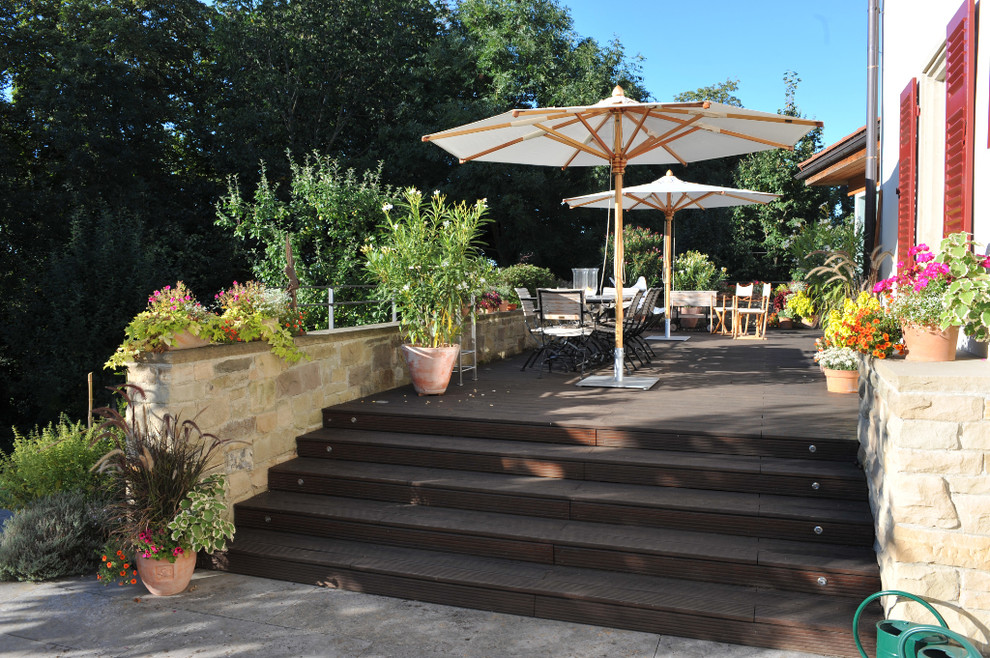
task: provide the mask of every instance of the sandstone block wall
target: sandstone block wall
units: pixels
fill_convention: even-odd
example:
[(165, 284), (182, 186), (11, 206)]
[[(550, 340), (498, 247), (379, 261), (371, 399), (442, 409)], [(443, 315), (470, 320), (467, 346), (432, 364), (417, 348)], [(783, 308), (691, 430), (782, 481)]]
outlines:
[[(166, 413), (194, 419), (202, 430), (237, 442), (227, 444), (214, 465), (228, 474), (228, 502), (232, 504), (266, 490), (268, 468), (295, 456), (295, 437), (321, 426), (321, 409), (410, 383), (400, 350), (401, 340), (396, 323), (378, 325), (315, 332), (295, 339), (297, 345), (308, 358), (290, 366), (270, 353), (266, 343), (258, 342), (213, 346), (148, 355), (128, 368), (128, 382), (145, 390), (144, 408), (159, 416)], [(533, 345), (523, 322), (521, 311), (481, 315), (477, 321), (479, 363), (515, 355)]]
[[(881, 360), (864, 363), (861, 370), (862, 392), (859, 433), (862, 460), (868, 480), (877, 533), (877, 548), (884, 589), (904, 590), (931, 599), (951, 628), (973, 639), (983, 650), (990, 648), (990, 442), (990, 365), (985, 360), (970, 359), (945, 363), (921, 363)], [(916, 604), (899, 604), (891, 617), (929, 623), (932, 615)]]

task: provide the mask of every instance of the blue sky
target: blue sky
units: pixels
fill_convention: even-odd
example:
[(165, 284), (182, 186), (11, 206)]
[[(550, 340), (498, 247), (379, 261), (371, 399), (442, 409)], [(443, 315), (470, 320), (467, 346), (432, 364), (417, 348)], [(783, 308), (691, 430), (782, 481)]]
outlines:
[(561, 0), (561, 5), (569, 7), (577, 34), (594, 38), (603, 44), (618, 36), (629, 56), (643, 55), (643, 72), (647, 87), (657, 100), (665, 101), (682, 91), (692, 90), (730, 79), (739, 79), (738, 97), (746, 108), (774, 112), (784, 106), (783, 74), (788, 70), (796, 71), (801, 80), (795, 100), (804, 116), (825, 122), (825, 146), (865, 125), (867, 0), (617, 0)]

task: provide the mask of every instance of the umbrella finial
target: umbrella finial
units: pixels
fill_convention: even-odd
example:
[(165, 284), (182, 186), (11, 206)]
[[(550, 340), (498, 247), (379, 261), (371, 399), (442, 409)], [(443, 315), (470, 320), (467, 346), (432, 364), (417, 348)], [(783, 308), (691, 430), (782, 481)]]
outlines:
[(611, 97), (623, 97), (625, 96), (624, 91), (621, 86), (617, 85), (616, 85), (613, 90), (611, 95), (613, 96)]
[(666, 176), (671, 177), (669, 176), (673, 176), (672, 170), (668, 169), (666, 172)]

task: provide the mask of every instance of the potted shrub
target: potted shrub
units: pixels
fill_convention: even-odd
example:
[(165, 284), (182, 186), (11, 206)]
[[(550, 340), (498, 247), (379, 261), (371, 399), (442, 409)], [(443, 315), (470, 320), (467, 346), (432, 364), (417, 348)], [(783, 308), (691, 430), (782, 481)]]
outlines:
[(776, 312), (777, 318), (778, 328), (783, 329), (793, 329), (793, 319), (791, 315), (791, 311), (785, 307)]
[(161, 352), (171, 349), (181, 349), (203, 346), (221, 338), (216, 316), (199, 303), (181, 280), (173, 286), (167, 286), (149, 295), (147, 308), (135, 316), (125, 329), (126, 338), (106, 363), (104, 368), (119, 368), (142, 352)]
[(841, 309), (833, 309), (823, 317), (823, 336), (816, 341), (819, 351), (829, 347), (840, 347), (852, 349), (862, 354), (880, 359), (889, 358), (894, 352), (903, 353), (903, 346), (900, 342), (901, 336), (899, 323), (877, 297), (862, 291), (855, 300), (845, 299)]
[[(688, 251), (677, 256), (673, 265), (672, 284), (672, 291), (711, 291), (715, 292), (718, 286), (725, 278), (727, 273), (726, 267), (719, 268), (711, 261), (707, 255), (696, 251)], [(698, 307), (683, 307), (681, 311), (682, 318), (679, 325), (685, 328), (695, 328), (709, 309)]]
[(227, 441), (200, 431), (196, 423), (167, 414), (154, 422), (134, 407), (134, 395), (144, 396), (143, 389), (127, 384), (119, 390), (129, 408), (127, 419), (114, 409), (104, 408), (95, 411), (104, 418), (96, 437), (110, 439), (115, 447), (104, 455), (94, 468), (111, 475), (116, 495), (109, 506), (112, 516), (112, 538), (104, 549), (98, 578), (105, 583), (136, 583), (139, 577), (153, 595), (168, 595), (179, 593), (187, 587), (195, 567), (196, 552), (223, 550), (235, 527), (226, 517), (227, 506), (224, 500), (225, 475), (209, 472), (210, 462)]
[(909, 360), (930, 361), (954, 361), (960, 326), (964, 327), (966, 333), (978, 339), (987, 337), (990, 318), (990, 285), (987, 271), (990, 266), (990, 258), (976, 255), (972, 250), (973, 244), (965, 233), (955, 233), (942, 240), (940, 253), (937, 258), (926, 244), (915, 245), (908, 252), (909, 261), (900, 263), (898, 274), (877, 283), (873, 290), (887, 299), (892, 313), (901, 324)]
[(826, 378), (828, 392), (845, 393), (856, 393), (858, 389), (858, 372), (860, 357), (857, 351), (847, 347), (827, 347), (815, 353), (815, 360), (821, 366)]
[(502, 303), (502, 296), (495, 290), (490, 290), (483, 293), (476, 301), (476, 308), (485, 313), (492, 313), (499, 310)]
[(491, 288), (485, 282), (492, 268), (480, 249), (481, 228), (487, 223), (485, 202), (448, 204), (444, 196), (436, 191), (426, 204), (420, 191), (409, 187), (404, 192), (399, 212), (393, 213), (391, 204), (384, 207), (386, 219), (381, 228), (382, 241), (365, 244), (366, 267), (378, 282), (378, 296), (393, 299), (399, 318), (400, 329), (406, 340), (403, 351), (415, 389), (420, 395), (444, 393), (460, 349), (458, 340), (462, 330), (463, 308), (469, 307), (471, 297)]
[(815, 310), (814, 303), (807, 291), (806, 284), (797, 282), (791, 284), (790, 288), (791, 292), (786, 296), (785, 309), (790, 317), (796, 321), (801, 319), (805, 326), (812, 327), (816, 324)]

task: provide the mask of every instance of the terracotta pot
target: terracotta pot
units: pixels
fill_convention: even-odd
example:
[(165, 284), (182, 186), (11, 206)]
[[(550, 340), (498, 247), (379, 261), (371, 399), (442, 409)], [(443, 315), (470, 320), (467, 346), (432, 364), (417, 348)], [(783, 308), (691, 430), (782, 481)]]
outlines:
[(857, 393), (858, 389), (859, 375), (858, 370), (834, 370), (823, 368), (826, 377), (827, 391), (838, 393)]
[(955, 361), (959, 329), (959, 326), (951, 326), (944, 331), (911, 325), (902, 325), (903, 338), (907, 351), (906, 360), (931, 362), (938, 361)]
[(184, 331), (174, 335), (170, 349), (175, 350), (188, 349), (206, 346), (212, 344), (209, 340), (198, 337), (188, 331)]
[(150, 593), (157, 596), (168, 596), (180, 593), (188, 587), (196, 565), (196, 553), (187, 549), (183, 554), (177, 557), (174, 563), (164, 559), (156, 559), (137, 556), (135, 561), (140, 578)]
[(778, 321), (779, 329), (793, 329), (793, 323), (792, 319), (788, 318), (780, 318)]
[(419, 395), (442, 395), (446, 390), (452, 373), (453, 367), (458, 357), (460, 349), (459, 345), (434, 348), (411, 345), (403, 345), (402, 349), (414, 388)]
[(498, 310), (502, 312), (511, 311), (516, 309), (517, 305), (513, 303), (505, 302), (501, 302)]

